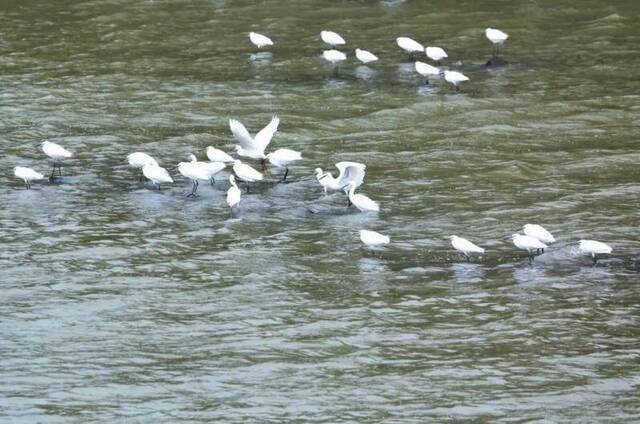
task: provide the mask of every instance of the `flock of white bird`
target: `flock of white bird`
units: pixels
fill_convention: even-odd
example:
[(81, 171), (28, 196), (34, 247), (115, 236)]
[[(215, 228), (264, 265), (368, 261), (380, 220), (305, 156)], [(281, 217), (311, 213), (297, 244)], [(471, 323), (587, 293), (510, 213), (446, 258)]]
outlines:
[[(215, 176), (229, 165), (233, 168), (229, 180), (230, 186), (227, 192), (226, 201), (232, 213), (238, 208), (242, 198), (242, 193), (237, 182), (244, 182), (248, 193), (250, 183), (263, 180), (267, 161), (276, 168), (284, 169), (283, 181), (287, 179), (290, 164), (302, 159), (301, 153), (290, 149), (280, 149), (265, 153), (281, 121), (275, 115), (266, 126), (252, 137), (244, 125), (236, 119), (229, 119), (230, 129), (237, 143), (235, 149), (238, 156), (259, 161), (262, 167), (262, 172), (223, 151), (212, 146), (207, 147), (206, 154), (209, 162), (199, 161), (195, 155), (189, 155), (189, 161), (179, 163), (176, 168), (180, 174), (192, 182), (192, 189), (187, 197), (198, 197), (197, 191), (200, 181), (215, 183)], [(380, 210), (379, 204), (363, 194), (354, 192), (364, 183), (366, 167), (363, 163), (343, 161), (335, 164), (339, 172), (336, 177), (320, 168), (315, 169), (316, 179), (326, 194), (330, 191), (341, 191), (346, 194), (349, 206), (353, 206), (362, 212), (376, 212)], [(523, 228), (523, 234), (517, 233), (510, 237), (516, 247), (527, 252), (531, 261), (535, 255), (543, 253), (556, 238), (541, 225), (527, 224)], [(140, 172), (140, 178), (145, 177), (160, 190), (162, 184), (173, 183), (173, 179), (167, 169), (161, 167), (153, 157), (143, 152), (134, 152), (127, 156), (128, 165)], [(397, 37), (396, 44), (410, 55), (423, 52), (438, 65), (448, 54), (440, 47), (425, 46), (408, 37)], [(48, 181), (54, 181), (58, 169), (58, 177), (62, 176), (61, 164), (73, 157), (73, 153), (56, 143), (45, 141), (41, 145), (43, 153), (53, 160), (53, 168)], [(433, 76), (441, 76), (457, 88), (459, 83), (470, 80), (460, 72), (444, 70), (417, 60), (414, 69), (428, 80)], [(331, 31), (321, 31), (321, 39), (333, 49), (323, 51), (323, 58), (335, 65), (347, 59), (346, 54), (335, 48), (346, 43), (340, 35)], [(485, 249), (464, 238), (453, 235), (449, 237), (453, 248), (469, 260), (471, 256), (485, 253)], [(611, 254), (612, 248), (606, 244), (595, 240), (580, 240), (577, 247), (581, 253), (592, 256), (595, 264), (598, 255)], [(46, 180), (46, 176), (28, 167), (16, 166), (13, 174), (24, 182), (28, 190), (33, 181)], [(391, 243), (390, 237), (371, 230), (360, 230), (360, 239), (366, 246), (378, 246)], [(507, 34), (497, 29), (487, 28), (484, 35), (494, 44), (494, 53), (508, 38)], [(251, 42), (260, 49), (275, 44), (267, 36), (250, 31), (249, 36)], [(379, 60), (376, 55), (366, 50), (356, 49), (354, 54), (361, 63), (368, 64)]]
[[(441, 65), (442, 60), (448, 57), (444, 49), (436, 46), (426, 46), (411, 38), (405, 36), (396, 38), (396, 44), (413, 58), (416, 53), (423, 53), (437, 65)], [(455, 86), (456, 90), (459, 90), (459, 84), (470, 79), (460, 72), (442, 69), (424, 62), (416, 60), (414, 65), (417, 73), (424, 77), (427, 84), (430, 78), (440, 77)], [(320, 34), (322, 41), (332, 48), (323, 51), (322, 57), (337, 68), (338, 64), (347, 60), (347, 54), (337, 48), (346, 44), (345, 39), (339, 34), (333, 31), (323, 30)], [(493, 54), (496, 55), (500, 46), (507, 40), (508, 34), (500, 30), (492, 28), (487, 28), (484, 33), (494, 47)], [(249, 32), (249, 40), (260, 50), (274, 45), (273, 41), (267, 36), (254, 32)], [(363, 64), (369, 65), (379, 60), (378, 56), (367, 50), (356, 48), (355, 53), (356, 59)]]

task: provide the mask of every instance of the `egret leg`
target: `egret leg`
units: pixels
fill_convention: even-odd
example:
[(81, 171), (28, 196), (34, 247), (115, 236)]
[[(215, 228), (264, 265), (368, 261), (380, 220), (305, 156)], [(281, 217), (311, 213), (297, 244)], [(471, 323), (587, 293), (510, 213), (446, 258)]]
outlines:
[(289, 171), (287, 166), (285, 169), (285, 173), (282, 179), (283, 182), (286, 181), (287, 176)]
[(465, 256), (467, 262), (470, 262), (470, 256), (465, 254), (464, 256)]
[(213, 186), (215, 185), (215, 181), (214, 177), (211, 177), (210, 180), (210, 185)]
[(459, 92), (460, 90), (459, 86), (457, 85), (455, 85), (456, 92)]
[(144, 180), (144, 176), (142, 170), (143, 169), (140, 169), (139, 180), (139, 182), (143, 182)]
[(61, 171), (61, 167), (59, 164), (58, 166), (59, 176), (62, 177)]
[(55, 177), (55, 173), (56, 165), (54, 162), (52, 172), (49, 178), (50, 181), (53, 181)]
[(264, 159), (261, 160), (262, 172), (265, 172), (266, 170), (266, 160)]
[(189, 197), (193, 197), (193, 198), (197, 197), (196, 191), (197, 191), (198, 184), (197, 180), (193, 180), (192, 192), (186, 196)]
[(594, 267), (597, 263), (597, 258), (595, 254), (592, 254), (593, 262)]

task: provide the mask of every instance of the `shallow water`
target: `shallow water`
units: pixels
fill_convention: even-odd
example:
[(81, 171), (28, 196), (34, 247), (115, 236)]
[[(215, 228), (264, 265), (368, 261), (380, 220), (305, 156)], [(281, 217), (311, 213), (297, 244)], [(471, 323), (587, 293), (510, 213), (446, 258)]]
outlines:
[[(472, 418), (496, 421), (640, 420), (640, 351), (638, 267), (639, 129), (638, 57), (640, 6), (636, 1), (403, 2), (153, 1), (3, 2), (0, 7), (2, 88), (0, 99), (0, 282), (0, 420), (9, 422), (288, 421), (417, 422)], [(222, 175), (213, 188), (202, 184), (198, 200), (186, 199), (190, 184), (182, 178), (159, 193), (138, 181), (123, 159), (130, 151), (147, 151), (169, 168), (192, 152), (202, 158), (208, 144), (233, 151), (228, 117), (240, 118), (253, 133), (267, 123), (273, 113), (283, 120), (271, 145), (303, 151), (304, 160), (291, 168), (290, 184), (275, 184), (277, 172), (242, 198), (241, 211), (232, 218), (223, 199), (228, 185)], [(379, 214), (363, 214), (346, 209), (346, 199), (338, 193), (324, 197), (312, 174), (315, 167), (331, 169), (341, 159), (367, 163), (363, 192), (382, 204)], [(393, 41), (400, 34), (446, 48), (451, 59), (447, 64), (472, 78), (458, 93), (439, 80), (425, 86)], [(10, 174), (16, 163), (47, 172), (51, 165), (38, 148), (46, 137), (77, 152), (60, 182), (26, 191)], [(559, 241), (531, 264), (504, 239), (528, 222), (543, 224)], [(328, 27), (347, 38), (349, 61), (335, 73), (320, 60), (319, 32)], [(463, 235), (487, 248), (487, 255), (468, 264), (452, 252), (445, 235)], [(487, 70), (491, 47), (482, 32), (489, 25), (511, 34), (501, 53), (509, 66)], [(615, 253), (594, 266), (574, 250), (580, 237), (611, 243)], [(364, 227), (390, 235), (392, 245), (375, 251), (361, 247), (357, 232)], [(258, 55), (245, 37), (250, 29), (272, 36), (277, 46)], [(354, 64), (352, 48), (366, 48), (381, 56), (370, 68)]]

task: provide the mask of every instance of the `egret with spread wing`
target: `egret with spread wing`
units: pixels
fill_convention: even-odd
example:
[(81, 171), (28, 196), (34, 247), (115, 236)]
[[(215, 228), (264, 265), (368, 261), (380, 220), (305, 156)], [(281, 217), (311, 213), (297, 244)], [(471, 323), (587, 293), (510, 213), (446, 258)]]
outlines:
[(266, 158), (265, 150), (276, 132), (280, 121), (277, 116), (273, 116), (269, 124), (261, 130), (252, 138), (245, 127), (240, 121), (233, 119), (229, 120), (230, 128), (236, 140), (239, 144), (235, 147), (238, 154), (243, 157), (247, 157), (261, 161), (264, 167)]
[(353, 184), (356, 188), (362, 184), (365, 176), (366, 165), (355, 162), (344, 161), (337, 163), (335, 166), (339, 169), (339, 174), (335, 179), (330, 172), (323, 172), (321, 168), (316, 168), (315, 171), (317, 180), (324, 189), (325, 196), (329, 190), (334, 191), (343, 190), (347, 192), (349, 184)]

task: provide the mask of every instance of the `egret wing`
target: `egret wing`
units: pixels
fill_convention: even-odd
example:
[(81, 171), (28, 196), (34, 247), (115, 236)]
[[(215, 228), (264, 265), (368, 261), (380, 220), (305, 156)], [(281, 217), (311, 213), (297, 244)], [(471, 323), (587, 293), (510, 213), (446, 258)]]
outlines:
[(173, 180), (166, 169), (158, 166), (151, 165), (147, 165), (143, 167), (143, 172), (144, 176), (153, 181), (166, 182), (173, 182)]
[(279, 123), (280, 119), (276, 116), (273, 116), (269, 124), (257, 133), (255, 137), (255, 143), (256, 147), (262, 150), (266, 149), (278, 128)]
[(251, 150), (255, 149), (255, 142), (243, 124), (239, 121), (234, 119), (230, 119), (229, 122), (230, 128), (237, 142), (239, 142), (242, 147), (247, 150)]
[(209, 145), (206, 150), (206, 154), (209, 160), (213, 162), (232, 162), (234, 161), (233, 157), (232, 157), (225, 152), (219, 149), (217, 149)]
[(202, 167), (208, 175), (210, 177), (211, 177), (221, 171), (226, 167), (225, 163), (219, 162), (201, 162), (202, 166)]
[(604, 243), (593, 240), (580, 240), (579, 247), (583, 252), (591, 254), (601, 254), (605, 253), (607, 254), (612, 252), (612, 248), (608, 245)]
[(274, 158), (278, 161), (290, 162), (302, 159), (301, 153), (290, 149), (279, 149), (273, 152)]
[(258, 171), (246, 164), (242, 163), (238, 163), (233, 166), (234, 171), (239, 178), (243, 180), (248, 180), (257, 181), (263, 179), (263, 175)]
[(363, 182), (365, 174), (366, 165), (360, 163), (344, 161), (336, 164), (336, 166), (340, 172), (338, 177), (339, 185), (344, 188), (349, 185), (353, 184), (355, 187), (359, 187)]
[(399, 47), (400, 47), (406, 51), (423, 51), (424, 49), (423, 45), (416, 41), (408, 37), (397, 37), (396, 41)]
[(437, 67), (432, 66), (426, 63), (420, 61), (416, 61), (415, 64), (415, 68), (418, 73), (424, 76), (433, 75), (438, 75), (440, 71)]
[(51, 157), (68, 158), (73, 156), (72, 152), (61, 146), (55, 143), (51, 142), (47, 143), (43, 145), (43, 149), (44, 153)]
[(42, 174), (30, 168), (18, 166), (14, 168), (14, 175), (19, 178), (26, 180), (34, 180), (43, 179), (44, 177)]
[(464, 252), (468, 252), (483, 253), (484, 249), (478, 246), (466, 239), (462, 238), (456, 238), (453, 242), (454, 247), (459, 250)]
[(250, 32), (249, 37), (250, 35), (250, 40), (256, 45), (258, 46), (271, 45), (273, 44), (272, 40), (266, 36), (258, 33), (252, 32)]
[(362, 194), (356, 194), (351, 197), (352, 203), (361, 211), (379, 211), (379, 204), (368, 197)]

